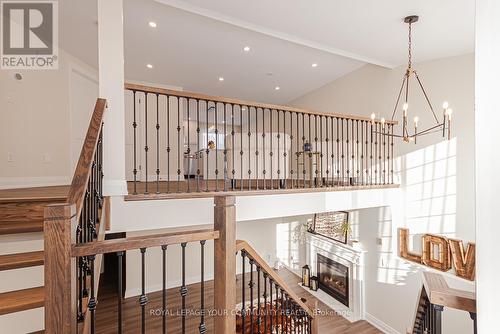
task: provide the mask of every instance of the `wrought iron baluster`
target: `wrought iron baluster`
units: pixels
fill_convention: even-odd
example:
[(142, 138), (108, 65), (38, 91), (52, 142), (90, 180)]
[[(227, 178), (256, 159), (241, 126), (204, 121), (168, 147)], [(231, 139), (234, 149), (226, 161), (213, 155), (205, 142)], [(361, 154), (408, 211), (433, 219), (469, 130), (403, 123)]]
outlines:
[(199, 99), (196, 99), (197, 111), (197, 121), (196, 119), (197, 125), (196, 131), (197, 133), (197, 150), (195, 156), (197, 162), (196, 181), (197, 181), (196, 190), (198, 192), (200, 192), (200, 175), (201, 177), (200, 162), (201, 155), (200, 146), (200, 130), (201, 132), (199, 118), (200, 118), (199, 105)]
[(255, 107), (255, 168), (256, 166), (255, 171), (256, 190), (259, 190), (259, 180), (260, 176), (259, 165), (259, 148), (258, 143), (259, 133), (258, 112), (259, 108)]
[(201, 300), (200, 309), (201, 317), (200, 321), (199, 330), (200, 334), (205, 334), (206, 332), (205, 315), (205, 289), (204, 284), (205, 286), (204, 273), (204, 263), (205, 259), (204, 252), (204, 247), (206, 242), (207, 241), (204, 240), (200, 241), (201, 253), (201, 289)]
[(133, 94), (133, 124), (132, 122), (133, 130), (133, 160), (134, 164), (133, 171), (133, 177), (134, 179), (133, 184), (134, 188), (133, 189), (133, 194), (136, 195), (137, 193), (137, 131), (136, 110), (136, 92), (134, 89)]
[(370, 167), (368, 163), (368, 152), (369, 142), (368, 140), (369, 136), (368, 127), (368, 123), (369, 122), (365, 121), (365, 185), (369, 184), (369, 169)]
[(306, 153), (305, 148), (305, 142), (306, 138), (305, 133), (305, 115), (306, 114), (302, 113), (302, 163), (303, 171), (302, 169), (303, 179), (303, 188), (306, 188), (306, 179), (305, 181), (306, 176), (306, 172), (305, 157)]
[(280, 288), (277, 282), (275, 284), (276, 297), (275, 298), (275, 329), (277, 334), (279, 328), (279, 324), (280, 326), (279, 319), (280, 321), (279, 317), (280, 313), (279, 312), (280, 308), (279, 303), (279, 290)]
[(170, 154), (171, 150), (170, 143), (170, 102), (169, 97), (170, 96), (166, 95), (166, 108), (167, 136), (167, 193), (170, 193)]
[(166, 319), (167, 311), (167, 245), (163, 245), (161, 246), (162, 252), (162, 333), (165, 334), (167, 331), (167, 317)]
[(320, 115), (320, 135), (319, 139), (320, 143), (320, 186), (322, 187), (324, 186), (323, 169), (323, 156), (324, 158), (323, 149), (323, 116)]
[(284, 308), (284, 293), (283, 289), (280, 288), (281, 295), (280, 306), (280, 310), (281, 328), (281, 333), (284, 333), (285, 324), (284, 319), (285, 319)]
[(261, 327), (262, 321), (261, 316), (262, 312), (261, 305), (261, 270), (260, 266), (256, 263), (257, 279), (257, 311), (258, 309), (257, 318), (257, 329), (258, 327), (257, 333), (261, 334)]
[(299, 174), (300, 176), (299, 169), (299, 157), (300, 159), (299, 150), (300, 152), (299, 145), (299, 137), (300, 139), (299, 130), (299, 113), (295, 112), (296, 118), (296, 148), (295, 152), (296, 156), (296, 182), (295, 187), (298, 188), (299, 188)]
[(205, 151), (206, 155), (204, 159), (206, 163), (206, 172), (204, 176), (205, 187), (205, 191), (209, 193), (209, 155), (210, 151), (209, 146), (209, 109), (212, 107), (209, 107), (209, 101), (205, 101), (206, 109), (206, 149)]
[(274, 174), (273, 165), (273, 109), (270, 109), (270, 154), (269, 152), (270, 158), (270, 179), (271, 187), (269, 188), (273, 189), (274, 187), (273, 172)]
[(394, 125), (391, 125), (391, 163), (391, 184), (394, 184)]
[(342, 167), (341, 165), (342, 174), (341, 185), (344, 186), (345, 184), (345, 172), (344, 174), (345, 169), (344, 158), (345, 160), (344, 149), (344, 119), (341, 119), (341, 151)]
[(269, 312), (268, 310), (267, 297), (267, 279), (268, 275), (264, 270), (263, 273), (263, 277), (264, 279), (263, 283), (264, 291), (263, 295), (264, 299), (264, 333), (267, 333), (267, 328), (268, 330), (267, 324), (267, 320)]
[(346, 156), (347, 160), (346, 165), (347, 169), (346, 174), (347, 172), (347, 185), (349, 186), (351, 183), (351, 162), (350, 149), (349, 151), (350, 146), (349, 144), (350, 142), (349, 137), (350, 139), (349, 132), (349, 119), (346, 119)]
[(141, 307), (141, 334), (145, 334), (146, 330), (146, 310), (145, 308), (148, 302), (148, 298), (146, 294), (145, 287), (145, 256), (146, 248), (142, 248), (140, 249), (141, 255), (141, 294), (139, 299), (139, 303)]
[(311, 118), (311, 114), (308, 114), (308, 133), (309, 141), (308, 141), (310, 149), (308, 154), (310, 162), (311, 170), (309, 170), (309, 188), (312, 188), (313, 186), (312, 177), (313, 179), (313, 171), (312, 169), (314, 165), (313, 160), (313, 155), (311, 151), (312, 149), (312, 137)]
[(232, 162), (231, 164), (232, 168), (231, 175), (232, 173), (231, 184), (231, 189), (235, 191), (235, 181), (236, 183), (235, 174), (236, 173), (235, 168), (236, 163), (235, 156), (235, 144), (234, 137), (235, 133), (234, 122), (234, 106), (235, 105), (231, 104), (231, 122), (232, 126), (231, 135), (231, 144), (232, 158)]
[(246, 317), (246, 299), (245, 288), (246, 290), (245, 283), (245, 262), (246, 255), (247, 255), (245, 250), (241, 250), (242, 264), (242, 276), (241, 274), (242, 280), (242, 304), (241, 309), (242, 329), (242, 333), (245, 333)]
[(185, 333), (186, 325), (186, 297), (188, 293), (188, 290), (186, 286), (186, 262), (185, 264), (186, 256), (186, 249), (187, 243), (181, 243), (182, 255), (182, 285), (180, 289), (182, 314), (181, 315), (181, 326), (182, 332), (183, 334)]
[(274, 309), (273, 304), (273, 280), (270, 276), (269, 278), (269, 285), (270, 291), (269, 293), (270, 297), (269, 314), (270, 318), (269, 321), (270, 329), (270, 333), (273, 333), (273, 313)]
[(218, 125), (218, 106), (217, 102), (214, 101), (214, 114), (215, 134), (215, 139), (216, 143), (215, 148), (215, 182), (215, 191), (218, 192), (219, 190), (219, 177), (218, 179), (219, 169), (218, 154), (219, 146)]
[(262, 123), (263, 127), (262, 138), (262, 145), (263, 153), (262, 151), (263, 163), (263, 187), (264, 191), (267, 187), (266, 182), (266, 161), (265, 142), (265, 124), (266, 126), (265, 119), (265, 108), (263, 108), (262, 111)]
[(254, 287), (253, 272), (254, 261), (251, 257), (249, 260), (250, 268), (250, 280), (249, 284), (250, 292), (250, 330), (252, 334), (254, 333), (254, 308), (253, 295), (254, 297), (253, 288)]
[(373, 163), (373, 155), (374, 141), (373, 143), (374, 136), (374, 132), (373, 127), (374, 129), (374, 124), (375, 123), (371, 122), (370, 129), (371, 129), (370, 134), (370, 185), (373, 185), (374, 175), (374, 169), (375, 167)]
[(191, 121), (190, 112), (191, 107), (190, 103), (190, 99), (186, 99), (187, 122), (187, 146), (186, 150), (187, 158), (187, 193), (191, 192), (190, 190), (190, 186), (191, 156), (191, 151), (190, 130), (190, 125)]
[(177, 133), (177, 190), (178, 194), (180, 191), (180, 179), (181, 169), (180, 171), (181, 157), (180, 155), (181, 151), (181, 146), (180, 141), (181, 143), (180, 136), (181, 131), (180, 122), (181, 117), (180, 114), (180, 97), (177, 97), (177, 129), (176, 127)]
[(145, 190), (144, 194), (149, 194), (148, 187), (148, 181), (149, 183), (148, 174), (148, 153), (149, 149), (148, 144), (148, 94), (146, 91), (144, 94), (145, 104), (144, 102), (145, 108), (144, 112), (145, 114), (145, 122), (144, 126), (145, 130), (145, 145), (144, 149), (145, 153)]
[(252, 174), (251, 167), (251, 150), (250, 152), (251, 146), (251, 119), (250, 112), (251, 106), (247, 106), (248, 129), (248, 176), (248, 190), (251, 190), (251, 172)]
[(279, 190), (281, 183), (281, 173), (280, 166), (281, 168), (280, 161), (280, 110), (276, 110), (277, 112), (277, 132), (276, 136), (277, 140), (277, 179), (278, 183), (277, 187)]
[(91, 280), (90, 285), (90, 298), (88, 302), (88, 309), (90, 313), (90, 324), (91, 334), (95, 334), (95, 311), (97, 303), (97, 301), (95, 295), (95, 268), (94, 264), (95, 260), (95, 255), (90, 255), (88, 257), (90, 269), (90, 274)]
[(360, 179), (360, 161), (359, 142), (359, 120), (356, 120), (355, 132), (356, 134), (356, 152), (355, 156), (356, 172), (356, 185), (361, 184)]
[(123, 329), (123, 322), (122, 318), (123, 309), (122, 311), (123, 297), (123, 288), (122, 284), (123, 280), (123, 258), (124, 252), (120, 251), (116, 253), (118, 260), (118, 313), (118, 333), (121, 334)]
[(243, 153), (244, 155), (243, 146), (243, 108), (240, 104), (239, 106), (240, 110), (240, 128), (241, 126), (240, 133), (240, 190), (243, 191)]
[(160, 94), (156, 93), (156, 193), (159, 194), (160, 192), (159, 187), (160, 169), (160, 154), (159, 150), (160, 144), (160, 133), (159, 112), (159, 95)]
[(318, 163), (317, 159), (318, 147), (318, 140), (317, 115), (314, 115), (314, 135), (315, 149), (314, 156), (316, 161), (314, 173), (314, 186), (317, 187), (318, 187), (319, 183), (318, 176), (319, 171), (318, 170)]
[(225, 102), (223, 105), (223, 113), (224, 119), (223, 123), (224, 139), (223, 143), (224, 147), (223, 152), (224, 159), (223, 172), (224, 181), (223, 190), (225, 193), (227, 190), (227, 184), (228, 174), (227, 165), (228, 167), (227, 160), (227, 147), (226, 143), (227, 129), (227, 105)]
[[(283, 143), (284, 148), (283, 157), (284, 164), (283, 169), (284, 169), (283, 178), (284, 189), (288, 188), (287, 187), (288, 174), (287, 173), (288, 160), (287, 159), (288, 154), (287, 147), (287, 141), (286, 120), (286, 116), (287, 112), (285, 110), (283, 113), (283, 122), (284, 132), (283, 137), (284, 145)], [(291, 113), (289, 113), (290, 115), (290, 126), (291, 124)], [(292, 141), (293, 136), (292, 133), (290, 137)]]

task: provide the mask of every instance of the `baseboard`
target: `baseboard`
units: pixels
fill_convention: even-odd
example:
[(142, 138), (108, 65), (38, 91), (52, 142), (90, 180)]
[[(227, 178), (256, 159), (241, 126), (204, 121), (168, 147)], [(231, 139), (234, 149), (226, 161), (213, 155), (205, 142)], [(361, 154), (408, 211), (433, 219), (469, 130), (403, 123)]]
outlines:
[(387, 334), (401, 334), (400, 332), (388, 325), (384, 322), (369, 313), (365, 312), (365, 320), (378, 329), (383, 332)]
[(0, 189), (13, 189), (20, 188), (39, 187), (50, 186), (69, 185), (71, 181), (69, 176), (52, 176), (48, 177), (0, 177)]

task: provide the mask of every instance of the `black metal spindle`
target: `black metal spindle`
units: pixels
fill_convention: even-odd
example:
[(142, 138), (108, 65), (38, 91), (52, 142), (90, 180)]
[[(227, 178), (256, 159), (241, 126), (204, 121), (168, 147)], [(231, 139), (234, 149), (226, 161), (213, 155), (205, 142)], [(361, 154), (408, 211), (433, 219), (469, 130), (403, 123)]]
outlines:
[(320, 135), (319, 139), (320, 145), (320, 186), (322, 187), (324, 186), (323, 169), (323, 156), (324, 158), (323, 149), (323, 116), (321, 115), (319, 116), (320, 120), (319, 124), (320, 128)]
[(163, 245), (161, 246), (162, 252), (162, 334), (166, 334), (167, 330), (167, 317), (166, 319), (167, 311), (167, 245)]
[(273, 167), (273, 129), (273, 109), (270, 109), (270, 154), (269, 152), (270, 160), (270, 181), (271, 185), (270, 189), (273, 189), (274, 187), (274, 183), (273, 176), (274, 172)]
[(146, 330), (146, 309), (145, 309), (148, 302), (148, 298), (146, 294), (145, 285), (145, 256), (146, 248), (142, 248), (140, 249), (141, 255), (141, 294), (139, 300), (139, 301), (141, 308), (141, 334), (145, 334)]
[(255, 188), (257, 190), (259, 190), (259, 180), (260, 176), (259, 165), (259, 150), (258, 141), (259, 135), (258, 110), (260, 109), (256, 107), (255, 110), (255, 168), (255, 174), (254, 172), (255, 178), (255, 183), (256, 181)]
[(360, 160), (359, 141), (359, 120), (356, 120), (355, 131), (356, 142), (355, 155), (356, 175), (356, 185), (360, 184)]
[(247, 106), (248, 129), (248, 176), (248, 190), (251, 190), (251, 175), (252, 171), (251, 170), (251, 157), (252, 155), (250, 150), (251, 148), (251, 116), (250, 114), (251, 106)]
[(373, 141), (374, 137), (374, 132), (373, 127), (374, 129), (374, 124), (372, 120), (370, 127), (371, 131), (370, 129), (370, 185), (373, 185), (374, 175), (373, 155), (373, 151), (374, 145)]
[(251, 257), (249, 260), (250, 268), (250, 280), (249, 284), (250, 292), (250, 330), (252, 334), (254, 333), (254, 308), (253, 295), (254, 297), (253, 289), (254, 285), (253, 274), (254, 261)]
[(266, 182), (266, 161), (265, 142), (265, 128), (266, 130), (265, 124), (266, 126), (265, 117), (265, 108), (263, 108), (262, 111), (262, 129), (263, 127), (262, 134), (262, 146), (263, 152), (262, 150), (263, 168), (263, 187), (264, 191), (267, 187)]
[(349, 186), (351, 183), (351, 164), (350, 147), (349, 142), (350, 144), (349, 127), (349, 119), (346, 119), (346, 156), (347, 160), (346, 164), (347, 170), (346, 169), (347, 179), (347, 185)]
[(267, 333), (267, 320), (269, 312), (268, 310), (267, 297), (267, 279), (268, 275), (264, 270), (263, 275), (264, 280), (263, 283), (264, 291), (263, 295), (264, 299), (264, 333)]
[(242, 329), (242, 333), (245, 333), (246, 317), (246, 298), (245, 289), (246, 291), (245, 282), (245, 266), (246, 260), (245, 262), (246, 255), (247, 255), (245, 250), (241, 250), (242, 264), (242, 275), (241, 273), (242, 281), (242, 304), (241, 309)]
[(206, 148), (205, 152), (206, 154), (205, 158), (206, 172), (204, 176), (205, 186), (205, 191), (209, 193), (209, 155), (210, 151), (209, 146), (209, 109), (212, 107), (209, 107), (209, 101), (205, 101), (206, 109)]
[(148, 94), (149, 93), (145, 92), (144, 97), (145, 102), (144, 103), (145, 107), (144, 111), (145, 117), (145, 122), (144, 126), (145, 132), (145, 144), (144, 148), (145, 154), (145, 190), (144, 194), (149, 194), (148, 187), (148, 171), (149, 173), (148, 166), (148, 153), (149, 149), (148, 144)]
[[(283, 177), (283, 181), (284, 189), (288, 188), (287, 187), (287, 183), (288, 177), (287, 170), (288, 162), (287, 158), (288, 154), (287, 147), (287, 141), (286, 120), (286, 116), (287, 112), (285, 110), (283, 116), (284, 135), (283, 133), (284, 141), (284, 147), (283, 158), (284, 164), (283, 168), (284, 170)], [(294, 139), (292, 134), (291, 134), (290, 136), (290, 140)], [(290, 112), (290, 126), (291, 124), (291, 117), (292, 117)]]
[(317, 115), (314, 115), (314, 141), (315, 145), (314, 148), (315, 152), (314, 153), (314, 157), (316, 161), (314, 171), (314, 186), (317, 187), (318, 187), (319, 183), (318, 176), (319, 171), (318, 168), (317, 153), (318, 155), (318, 140)]
[(234, 122), (234, 106), (235, 105), (231, 104), (231, 147), (232, 157), (231, 164), (232, 168), (231, 173), (232, 174), (231, 181), (231, 189), (235, 191), (235, 181), (236, 183), (235, 176), (235, 172), (236, 174), (235, 167), (236, 163), (235, 156), (235, 144), (234, 137), (235, 133)]
[(156, 193), (159, 194), (160, 192), (159, 188), (160, 170), (160, 151), (159, 153), (160, 145), (160, 133), (159, 112), (159, 95), (160, 94), (156, 93)]
[(186, 103), (187, 113), (187, 146), (186, 150), (187, 160), (187, 190), (188, 194), (190, 192), (190, 188), (191, 158), (191, 151), (190, 130), (190, 125), (191, 121), (190, 112), (190, 108), (191, 104), (190, 103), (190, 99), (187, 99)]
[(280, 308), (279, 303), (279, 290), (280, 288), (277, 282), (275, 284), (276, 297), (275, 298), (275, 308), (274, 306), (275, 312), (275, 327), (276, 333), (278, 333), (279, 325), (279, 312)]
[(167, 116), (166, 114), (167, 128), (167, 193), (170, 193), (170, 154), (171, 150), (170, 143), (170, 102), (168, 94), (166, 97), (166, 110)]
[(198, 192), (200, 192), (200, 175), (201, 177), (200, 162), (201, 155), (200, 146), (200, 131), (201, 133), (199, 118), (200, 118), (199, 105), (199, 99), (196, 99), (197, 111), (197, 121), (196, 119), (197, 125), (196, 131), (197, 133), (197, 149), (195, 157), (197, 162), (196, 181), (197, 179), (196, 190)]
[(118, 309), (117, 313), (118, 317), (118, 333), (120, 334), (122, 333), (123, 325), (122, 315), (123, 309), (122, 311), (123, 295), (123, 284), (122, 286), (123, 278), (123, 258), (124, 252), (120, 251), (116, 253), (118, 260), (118, 292), (117, 290), (118, 296)]
[(186, 262), (185, 264), (186, 256), (186, 249), (187, 243), (181, 243), (182, 255), (182, 284), (180, 289), (182, 314), (181, 315), (181, 326), (182, 332), (183, 334), (185, 333), (186, 323), (186, 297), (188, 293), (188, 290), (186, 286)]
[(243, 153), (244, 155), (243, 146), (243, 108), (240, 104), (239, 106), (240, 110), (240, 190), (243, 191)]
[(302, 169), (303, 179), (303, 188), (306, 188), (306, 166), (305, 157), (306, 153), (305, 148), (305, 142), (306, 138), (305, 133), (305, 115), (306, 114), (302, 113), (302, 163), (303, 171)]
[(309, 174), (309, 188), (313, 188), (313, 181), (312, 179), (314, 174), (312, 169), (314, 165), (312, 149), (312, 137), (311, 118), (311, 114), (308, 114), (308, 141), (310, 149), (308, 154), (309, 158), (309, 163), (310, 167)]
[(284, 319), (285, 319), (284, 308), (284, 293), (283, 289), (280, 288), (281, 295), (280, 306), (280, 311), (281, 329), (281, 333), (284, 333), (285, 324)]
[(132, 122), (133, 130), (133, 161), (134, 165), (133, 170), (133, 179), (134, 177), (133, 186), (134, 186), (133, 190), (133, 194), (136, 195), (137, 193), (137, 131), (136, 110), (136, 92), (134, 89), (133, 94), (133, 124)]
[(280, 188), (281, 179), (280, 160), (280, 110), (277, 110), (277, 136), (276, 134), (277, 142), (277, 178), (278, 184), (277, 188)]
[(199, 330), (200, 334), (205, 334), (206, 332), (205, 315), (205, 287), (204, 270), (205, 272), (204, 266), (205, 258), (204, 253), (204, 249), (206, 241), (202, 240), (201, 242), (200, 240), (201, 254), (201, 284), (200, 291), (201, 295), (200, 310), (201, 317), (200, 321)]
[(346, 185), (345, 184), (345, 165), (344, 161), (345, 157), (344, 152), (344, 119), (341, 119), (341, 154), (342, 164), (341, 168), (342, 172), (342, 186)]
[(257, 329), (258, 327), (257, 333), (261, 334), (261, 316), (262, 312), (261, 305), (261, 277), (261, 269), (259, 265), (257, 263), (256, 267), (257, 277), (257, 311)]
[(223, 115), (224, 119), (223, 124), (223, 135), (224, 133), (223, 139), (224, 137), (223, 144), (224, 148), (223, 149), (223, 160), (224, 158), (223, 167), (223, 180), (224, 178), (223, 191), (226, 192), (227, 190), (228, 171), (227, 166), (228, 168), (227, 154), (227, 144), (226, 140), (227, 132), (227, 105), (225, 102), (223, 105)]
[(218, 125), (218, 106), (217, 102), (214, 101), (214, 114), (215, 134), (215, 139), (216, 143), (215, 148), (215, 190), (217, 193), (219, 190), (219, 165), (218, 156), (219, 146)]
[(95, 268), (94, 264), (95, 260), (95, 255), (90, 255), (88, 257), (90, 269), (91, 284), (90, 289), (90, 298), (88, 302), (88, 309), (90, 313), (90, 322), (91, 334), (95, 334), (95, 308), (96, 310), (97, 301), (95, 295)]
[(177, 191), (179, 194), (180, 190), (180, 183), (181, 185), (180, 179), (181, 171), (180, 167), (181, 163), (181, 130), (180, 121), (181, 117), (180, 112), (180, 97), (177, 97), (177, 129), (176, 127), (177, 133)]
[(394, 125), (391, 125), (391, 184), (395, 183), (394, 182)]
[(269, 314), (270, 318), (269, 321), (270, 329), (270, 333), (273, 333), (273, 313), (274, 309), (273, 304), (273, 280), (270, 276), (269, 279), (269, 286), (270, 290), (269, 293), (270, 297), (269, 308)]
[(296, 156), (296, 182), (295, 187), (298, 188), (299, 188), (299, 174), (300, 176), (299, 169), (299, 160), (300, 156), (299, 141), (300, 136), (299, 135), (299, 113), (295, 113), (296, 117), (296, 148), (295, 152)]

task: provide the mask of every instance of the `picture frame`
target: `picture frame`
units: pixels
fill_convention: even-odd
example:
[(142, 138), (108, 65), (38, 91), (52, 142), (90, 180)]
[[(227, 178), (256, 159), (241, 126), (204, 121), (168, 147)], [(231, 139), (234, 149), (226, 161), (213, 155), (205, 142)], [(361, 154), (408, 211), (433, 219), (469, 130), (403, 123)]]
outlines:
[(350, 229), (349, 213), (345, 211), (337, 211), (333, 212), (317, 213), (314, 216), (311, 232), (318, 235), (325, 237), (344, 244), (348, 244), (348, 237)]

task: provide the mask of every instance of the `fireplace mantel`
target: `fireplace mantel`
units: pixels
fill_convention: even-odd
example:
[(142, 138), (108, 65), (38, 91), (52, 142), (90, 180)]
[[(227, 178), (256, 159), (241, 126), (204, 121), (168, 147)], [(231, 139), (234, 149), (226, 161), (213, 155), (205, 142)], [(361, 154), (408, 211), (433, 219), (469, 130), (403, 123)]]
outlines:
[(316, 291), (308, 291), (313, 295), (334, 310), (347, 319), (352, 322), (364, 319), (364, 256), (366, 252), (359, 248), (350, 246), (316, 234), (310, 233), (306, 233), (306, 258), (307, 264), (312, 268), (312, 274), (317, 275), (316, 270), (317, 265), (316, 258), (318, 253), (340, 263), (349, 268), (349, 307), (347, 307), (324, 291), (320, 290)]

